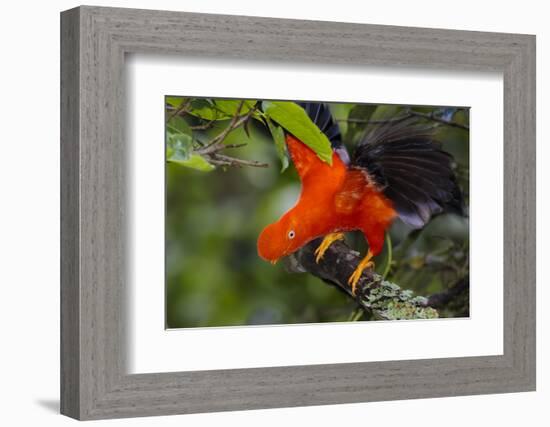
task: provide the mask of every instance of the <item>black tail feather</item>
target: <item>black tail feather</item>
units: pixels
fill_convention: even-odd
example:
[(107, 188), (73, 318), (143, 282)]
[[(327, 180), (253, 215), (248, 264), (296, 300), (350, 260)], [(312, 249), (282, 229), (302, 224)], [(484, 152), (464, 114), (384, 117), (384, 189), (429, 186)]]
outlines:
[(419, 124), (417, 118), (406, 118), (376, 127), (369, 132), (356, 148), (351, 165), (365, 170), (375, 183), (393, 203), (395, 209), (402, 220), (414, 228), (421, 228), (429, 221), (431, 217), (445, 211), (464, 214), (464, 202), (452, 167), (453, 159), (451, 155), (441, 149), (440, 144), (434, 141), (433, 127)]

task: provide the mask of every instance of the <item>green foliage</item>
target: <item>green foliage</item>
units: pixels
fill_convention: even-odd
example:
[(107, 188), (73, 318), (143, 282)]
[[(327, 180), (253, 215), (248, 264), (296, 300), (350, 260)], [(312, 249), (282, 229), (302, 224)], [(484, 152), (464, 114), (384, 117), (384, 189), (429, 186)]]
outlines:
[(191, 115), (201, 119), (212, 121), (229, 119), (231, 116), (222, 111), (220, 108), (217, 108), (213, 100), (209, 99), (190, 99), (189, 102), (189, 106), (188, 113)]
[[(242, 127), (248, 138), (250, 134), (250, 121), (254, 120), (257, 126), (266, 127), (270, 134), (281, 164), (281, 173), (287, 169), (289, 162), (286, 146), (284, 129), (292, 133), (315, 151), (320, 158), (330, 164), (332, 160), (332, 152), (329, 140), (310, 119), (303, 109), (293, 102), (262, 102), (263, 111), (259, 109), (259, 102), (252, 100), (166, 97), (167, 113), (167, 160), (188, 167), (203, 171), (211, 171), (219, 164), (225, 164), (210, 153), (205, 153), (204, 145), (226, 143), (228, 134), (238, 129), (230, 128), (237, 119), (244, 119)], [(230, 131), (219, 141), (215, 140), (227, 130)], [(217, 131), (216, 135), (208, 130)], [(233, 161), (238, 164), (239, 159)], [(218, 147), (214, 152), (219, 152)]]
[(167, 137), (167, 160), (181, 160), (179, 161), (187, 160), (190, 156), (192, 152), (193, 148), (193, 144), (191, 136), (177, 132), (178, 133), (169, 133)]
[[(253, 108), (256, 102), (251, 100), (224, 100), (218, 99), (214, 101), (214, 106), (220, 111), (225, 114), (229, 117), (233, 116), (238, 113), (239, 114), (244, 114), (248, 112), (252, 108)], [(240, 109), (239, 111), (239, 107), (243, 103)]]
[(215, 167), (209, 163), (201, 156), (193, 153), (193, 143), (190, 135), (179, 132), (169, 133), (167, 137), (167, 161), (191, 168), (206, 172), (214, 169)]
[(199, 170), (205, 172), (211, 171), (216, 168), (209, 163), (202, 157), (196, 154), (192, 154), (186, 159), (179, 159), (169, 158), (168, 161), (169, 162), (177, 164), (193, 169)]
[(166, 96), (165, 99), (166, 104), (170, 106), (178, 109), (185, 100), (185, 98), (181, 97)]
[(167, 124), (167, 131), (169, 136), (175, 134), (183, 134), (187, 136), (191, 137), (192, 131), (190, 127), (184, 119), (178, 116), (173, 116)]
[(403, 109), (401, 106), (395, 105), (379, 105), (381, 106), (367, 105), (368, 108), (372, 109), (372, 112), (369, 117), (369, 120), (374, 121), (386, 120), (400, 116)]

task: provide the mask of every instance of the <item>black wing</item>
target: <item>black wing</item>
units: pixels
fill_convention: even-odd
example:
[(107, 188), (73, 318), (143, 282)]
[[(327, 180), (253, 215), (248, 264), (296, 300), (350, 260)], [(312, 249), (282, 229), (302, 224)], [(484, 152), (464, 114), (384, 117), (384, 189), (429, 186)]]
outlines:
[(446, 211), (463, 214), (463, 199), (452, 168), (453, 159), (451, 155), (440, 148), (440, 144), (434, 140), (433, 127), (417, 123), (418, 119), (413, 117), (396, 120), (373, 128), (356, 147), (351, 164), (366, 171), (387, 197), (392, 201), (399, 216), (404, 222), (415, 228), (422, 228), (433, 215)]

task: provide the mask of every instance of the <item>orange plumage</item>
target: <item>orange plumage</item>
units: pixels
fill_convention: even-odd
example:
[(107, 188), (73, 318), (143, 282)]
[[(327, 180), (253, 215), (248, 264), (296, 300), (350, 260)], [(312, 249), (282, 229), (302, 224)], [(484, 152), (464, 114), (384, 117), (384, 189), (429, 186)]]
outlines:
[(288, 149), (302, 182), (302, 190), (296, 205), (288, 211), (276, 222), (266, 227), (261, 234), (258, 241), (258, 253), (264, 260), (275, 261), (293, 252), (314, 239), (332, 233), (343, 231), (361, 230), (365, 235), (373, 255), (377, 255), (383, 248), (385, 232), (396, 215), (390, 200), (383, 195), (369, 179), (367, 173), (359, 169), (348, 168), (335, 152), (332, 157), (332, 166), (322, 161), (311, 149), (291, 135), (287, 135), (286, 140)]

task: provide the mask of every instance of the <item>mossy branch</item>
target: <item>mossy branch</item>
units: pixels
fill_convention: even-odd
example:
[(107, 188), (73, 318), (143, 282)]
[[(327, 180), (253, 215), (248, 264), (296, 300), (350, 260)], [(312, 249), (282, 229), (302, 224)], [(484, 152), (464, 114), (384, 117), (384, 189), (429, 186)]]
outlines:
[(354, 299), (359, 306), (376, 319), (385, 320), (412, 319), (421, 319), (438, 318), (438, 311), (428, 305), (428, 298), (420, 296), (414, 296), (412, 291), (402, 289), (397, 285), (388, 281), (370, 269), (365, 270), (356, 287), (356, 295), (354, 295), (347, 281), (361, 260), (361, 256), (357, 252), (350, 249), (345, 243), (340, 241), (333, 243), (325, 253), (323, 258), (318, 264), (315, 260), (314, 250), (321, 244), (321, 239), (316, 239), (289, 257), (287, 267), (294, 272), (307, 272), (333, 284), (346, 293), (349, 297)]

